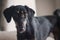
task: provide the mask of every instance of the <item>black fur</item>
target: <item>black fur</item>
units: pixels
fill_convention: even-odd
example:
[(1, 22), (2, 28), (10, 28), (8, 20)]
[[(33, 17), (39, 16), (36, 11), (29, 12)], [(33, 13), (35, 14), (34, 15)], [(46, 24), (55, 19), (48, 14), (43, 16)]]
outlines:
[[(53, 16), (34, 17), (34, 13), (35, 13), (34, 10), (28, 7), (28, 6), (22, 6), (22, 5), (18, 5), (18, 6), (12, 6), (4, 10), (4, 15), (8, 23), (11, 21), (11, 17), (13, 17), (14, 20), (17, 25), (16, 25), (16, 28), (17, 28), (17, 40), (26, 40), (27, 39), (27, 40), (35, 40), (35, 37), (37, 40), (45, 40), (48, 36), (51, 31), (54, 35), (55, 40), (60, 40), (59, 36), (60, 37), (60, 34), (59, 34), (60, 33), (58, 27), (60, 28), (60, 27), (59, 27), (60, 25), (57, 25), (57, 24), (60, 24), (60, 21), (59, 20), (60, 20), (60, 17), (59, 14), (60, 14), (60, 10), (57, 9), (58, 10), (57, 12), (56, 11), (54, 11), (54, 15)], [(24, 20), (26, 19), (27, 23), (26, 23), (26, 31), (22, 33), (19, 32), (22, 30), (22, 28), (25, 27), (22, 25)], [(24, 17), (21, 16), (24, 15)], [(26, 15), (26, 14), (28, 14)], [(57, 27), (57, 26), (59, 26)], [(36, 30), (38, 30), (36, 31)], [(37, 32), (37, 31), (39, 31)], [(57, 34), (56, 33), (57, 32)], [(23, 12), (22, 12), (23, 11)], [(23, 14), (22, 13), (23, 13)], [(58, 29), (58, 30), (57, 30)], [(57, 31), (58, 31), (58, 32)], [(58, 34), (58, 35), (57, 34)], [(57, 36), (56, 36), (57, 35)], [(58, 38), (57, 38), (58, 37)]]
[(54, 14), (57, 18), (57, 22), (55, 26), (57, 27), (54, 27), (54, 31), (53, 32), (55, 40), (60, 40), (60, 9), (56, 9), (54, 12)]
[[(28, 19), (32, 19), (30, 18), (33, 17), (35, 12), (34, 11), (34, 10), (26, 6), (19, 5), (17, 6), (12, 6), (8, 8), (5, 9), (3, 13), (4, 13), (4, 15), (8, 23), (11, 21), (11, 17), (13, 17), (14, 20), (17, 25), (16, 24), (17, 32), (17, 40), (25, 40), (25, 39), (29, 40), (33, 40), (34, 38), (34, 34), (33, 27), (29, 27), (32, 25), (30, 24)], [(22, 22), (26, 19), (28, 21), (26, 25), (27, 27), (26, 26), (26, 31), (22, 33), (19, 32), (21, 31), (23, 27)], [(24, 13), (21, 13), (22, 10)], [(24, 15), (24, 17), (21, 16)], [(19, 14), (18, 12), (19, 10)], [(32, 16), (31, 17), (31, 15), (32, 15)], [(29, 17), (28, 18), (28, 16), (29, 16)]]
[(13, 14), (10, 12), (13, 12), (14, 6), (10, 6), (12, 7), (5, 9), (3, 13), (4, 13), (5, 19), (6, 17), (7, 22), (10, 22), (11, 20), (11, 18)]

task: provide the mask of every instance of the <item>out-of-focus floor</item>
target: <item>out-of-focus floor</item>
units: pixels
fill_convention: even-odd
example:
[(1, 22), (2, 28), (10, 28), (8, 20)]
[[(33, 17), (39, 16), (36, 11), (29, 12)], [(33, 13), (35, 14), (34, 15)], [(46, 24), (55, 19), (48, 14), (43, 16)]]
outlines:
[(0, 40), (16, 40), (17, 39), (16, 36), (16, 32), (9, 32), (4, 31), (0, 32)]
[[(0, 30), (0, 40), (17, 40), (16, 36), (16, 32), (9, 32), (3, 31), (1, 32)], [(48, 37), (47, 40), (55, 40), (51, 37)]]

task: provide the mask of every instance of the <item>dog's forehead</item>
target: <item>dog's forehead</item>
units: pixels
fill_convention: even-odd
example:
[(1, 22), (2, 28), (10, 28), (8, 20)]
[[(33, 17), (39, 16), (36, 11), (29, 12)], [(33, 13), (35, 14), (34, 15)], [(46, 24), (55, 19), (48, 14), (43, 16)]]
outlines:
[(25, 7), (20, 5), (18, 6), (16, 6), (16, 10), (21, 11), (26, 11)]

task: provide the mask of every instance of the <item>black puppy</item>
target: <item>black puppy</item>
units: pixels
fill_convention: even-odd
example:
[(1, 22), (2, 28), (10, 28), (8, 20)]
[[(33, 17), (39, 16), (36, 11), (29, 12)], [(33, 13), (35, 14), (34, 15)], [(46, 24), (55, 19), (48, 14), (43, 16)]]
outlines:
[(57, 18), (57, 23), (55, 25), (53, 32), (55, 40), (60, 40), (60, 9), (56, 9), (54, 12), (54, 14)]
[[(4, 15), (7, 20), (8, 23), (9, 21), (10, 23), (11, 19), (12, 16), (16, 24), (17, 32), (17, 40), (36, 40), (34, 39), (39, 40), (46, 40), (46, 39), (51, 31), (52, 32), (55, 34), (54, 32), (56, 32), (55, 29), (56, 26), (54, 25), (56, 25), (58, 20), (57, 21), (57, 16), (48, 16), (38, 17), (34, 17), (34, 13), (35, 13), (32, 9), (26, 6), (19, 5), (17, 6), (12, 6), (4, 10)], [(54, 39), (56, 40), (56, 38)]]
[[(34, 15), (34, 11), (30, 8), (26, 6), (19, 5), (17, 6), (12, 6), (4, 10), (4, 15), (8, 23), (12, 20), (11, 19), (12, 16), (16, 24), (17, 32), (17, 40), (27, 40), (25, 39), (29, 40), (33, 40), (34, 38), (34, 30), (30, 23), (31, 20), (28, 19), (31, 19)], [(29, 16), (29, 17), (28, 18), (28, 16)]]

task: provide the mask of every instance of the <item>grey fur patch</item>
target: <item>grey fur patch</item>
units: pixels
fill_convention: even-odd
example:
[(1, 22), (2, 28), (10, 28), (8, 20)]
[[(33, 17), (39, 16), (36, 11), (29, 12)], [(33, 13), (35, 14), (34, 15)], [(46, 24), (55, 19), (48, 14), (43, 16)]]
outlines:
[(50, 31), (50, 29), (52, 26), (52, 25), (46, 18), (42, 17), (38, 18), (39, 17), (34, 17), (36, 18), (33, 18), (32, 24), (34, 28), (35, 32), (34, 30), (35, 34), (35, 39), (38, 40), (45, 40), (47, 37)]

